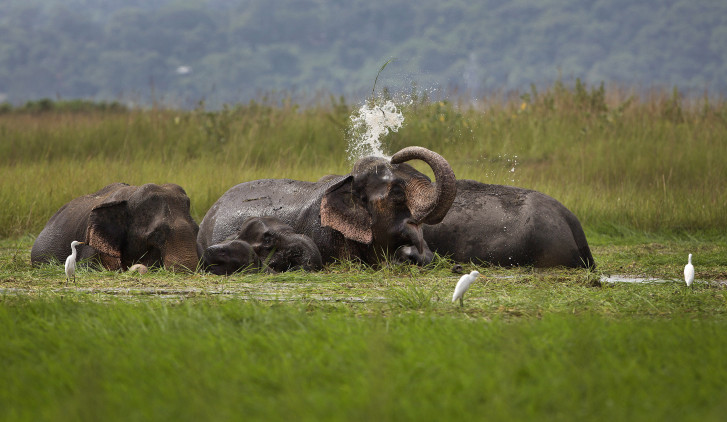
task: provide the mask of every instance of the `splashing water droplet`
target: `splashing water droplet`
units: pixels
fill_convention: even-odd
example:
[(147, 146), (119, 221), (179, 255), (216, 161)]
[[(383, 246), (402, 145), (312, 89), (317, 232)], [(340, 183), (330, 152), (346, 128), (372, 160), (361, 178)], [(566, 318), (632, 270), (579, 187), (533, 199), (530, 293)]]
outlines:
[(354, 161), (366, 156), (377, 156), (387, 158), (391, 158), (384, 153), (381, 138), (391, 132), (397, 132), (402, 125), (404, 120), (404, 116), (398, 109), (395, 103), (390, 100), (382, 105), (373, 105), (365, 104), (356, 112), (350, 117), (351, 125), (347, 133), (348, 143), (347, 149), (349, 160)]

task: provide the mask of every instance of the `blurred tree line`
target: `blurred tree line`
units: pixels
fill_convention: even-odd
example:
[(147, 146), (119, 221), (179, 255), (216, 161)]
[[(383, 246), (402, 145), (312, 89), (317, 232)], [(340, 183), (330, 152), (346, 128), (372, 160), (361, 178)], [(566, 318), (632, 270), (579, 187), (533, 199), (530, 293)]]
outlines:
[(495, 91), (527, 90), (530, 84), (550, 84), (559, 78), (580, 78), (590, 84), (605, 83), (644, 88), (678, 86), (681, 91), (724, 93), (727, 89), (727, 4), (722, 0), (538, 0), (433, 1), (379, 0), (337, 2), (322, 0), (219, 0), (197, 1), (163, 0), (3, 0), (0, 4), (0, 101), (19, 102), (41, 98), (90, 98), (98, 100), (147, 102), (154, 100), (184, 107), (204, 100), (211, 104), (243, 102), (274, 90), (291, 90), (309, 95), (321, 92), (351, 96), (366, 96), (380, 65), (393, 56), (399, 60), (384, 71), (379, 86), (416, 82), (422, 86), (452, 87), (475, 96)]

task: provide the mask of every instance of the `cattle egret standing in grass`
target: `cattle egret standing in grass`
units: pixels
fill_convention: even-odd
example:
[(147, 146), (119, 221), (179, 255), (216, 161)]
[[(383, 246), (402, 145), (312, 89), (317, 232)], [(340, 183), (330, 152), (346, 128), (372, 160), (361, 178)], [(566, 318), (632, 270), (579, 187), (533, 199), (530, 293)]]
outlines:
[(65, 271), (67, 278), (67, 284), (72, 276), (75, 285), (75, 277), (76, 259), (77, 255), (76, 246), (84, 243), (85, 242), (72, 241), (71, 244), (72, 254), (68, 256), (65, 262)]
[(688, 287), (692, 285), (694, 278), (694, 268), (692, 264), (692, 254), (688, 254), (688, 263), (689, 264), (685, 265), (684, 272), (684, 276), (686, 283)]
[(468, 290), (470, 286), (476, 279), (480, 274), (478, 271), (473, 271), (470, 273), (462, 276), (459, 280), (455, 288), (453, 296), (452, 303), (459, 299), (461, 307), (463, 307), (463, 299), (464, 293)]

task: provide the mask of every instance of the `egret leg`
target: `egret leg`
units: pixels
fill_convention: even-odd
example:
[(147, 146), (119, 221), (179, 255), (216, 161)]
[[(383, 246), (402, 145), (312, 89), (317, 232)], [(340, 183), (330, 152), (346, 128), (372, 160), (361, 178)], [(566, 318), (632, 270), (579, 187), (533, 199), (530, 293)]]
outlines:
[(460, 306), (463, 307), (463, 297), (461, 297), (459, 298), (460, 304)]

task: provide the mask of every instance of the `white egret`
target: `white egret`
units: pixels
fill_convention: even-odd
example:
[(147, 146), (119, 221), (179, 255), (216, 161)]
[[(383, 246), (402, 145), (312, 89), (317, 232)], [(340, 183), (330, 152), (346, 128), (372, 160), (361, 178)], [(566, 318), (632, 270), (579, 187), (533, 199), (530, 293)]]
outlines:
[(65, 262), (65, 271), (67, 278), (67, 284), (71, 277), (72, 277), (75, 284), (75, 277), (76, 259), (77, 255), (76, 246), (83, 244), (85, 242), (73, 241), (71, 243), (72, 254), (68, 256)]
[(459, 280), (457, 284), (453, 295), (452, 302), (455, 302), (458, 298), (462, 307), (463, 307), (463, 299), (464, 293), (468, 290), (470, 286), (476, 279), (480, 274), (479, 272), (475, 270), (468, 274), (462, 276)]
[(694, 268), (692, 264), (692, 254), (688, 254), (688, 263), (685, 265), (684, 270), (684, 276), (686, 283), (688, 287), (691, 286), (694, 279)]

